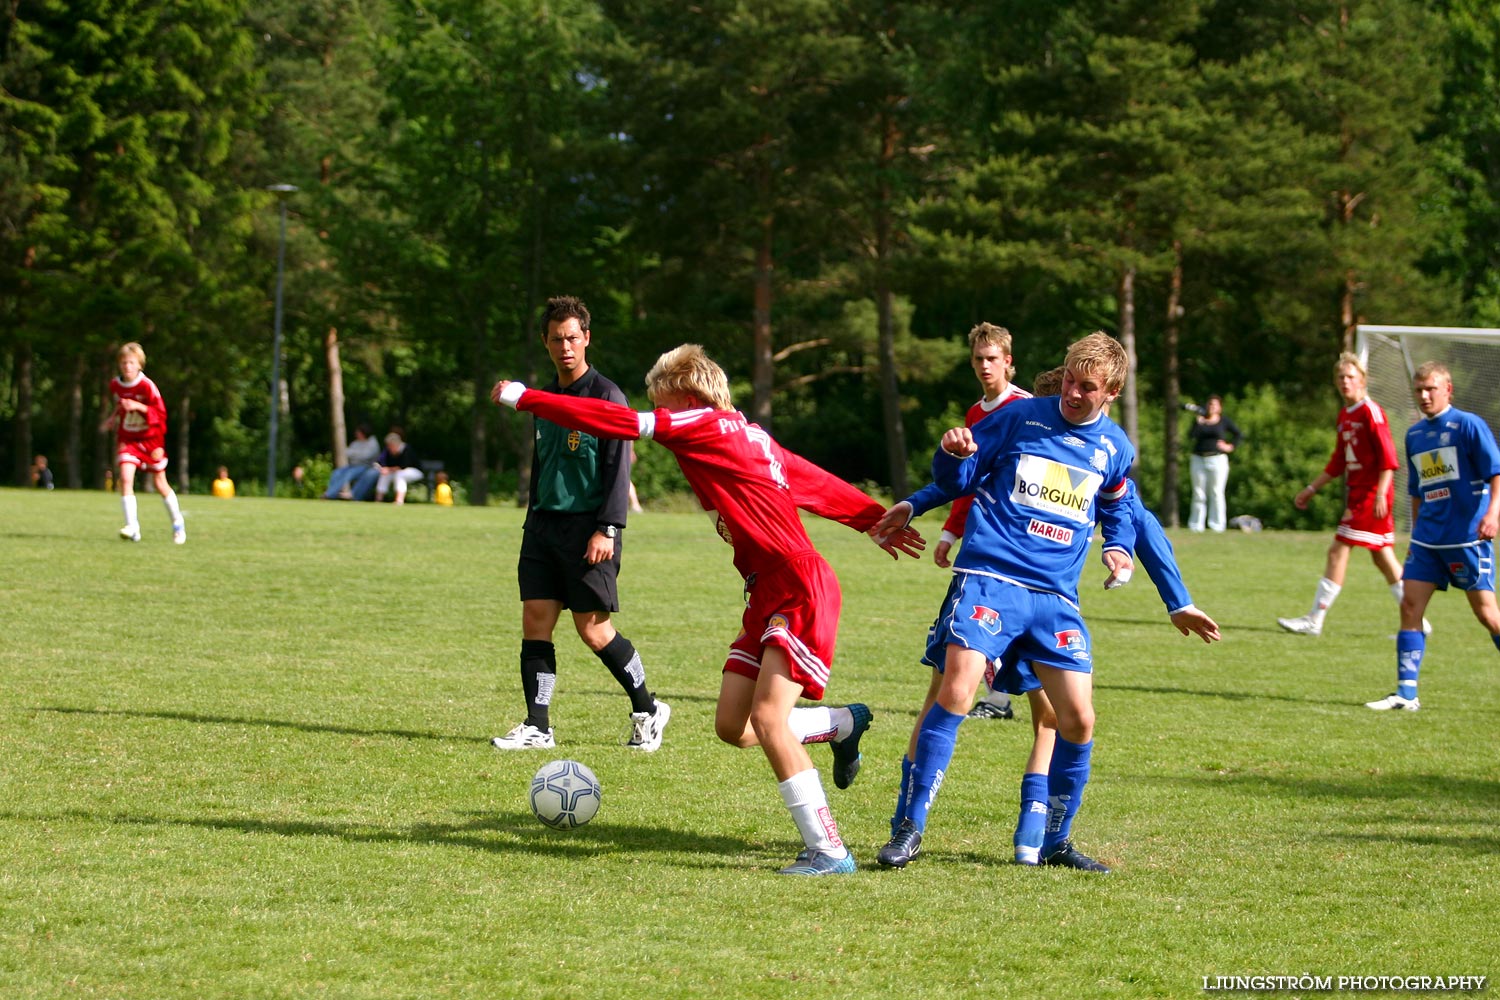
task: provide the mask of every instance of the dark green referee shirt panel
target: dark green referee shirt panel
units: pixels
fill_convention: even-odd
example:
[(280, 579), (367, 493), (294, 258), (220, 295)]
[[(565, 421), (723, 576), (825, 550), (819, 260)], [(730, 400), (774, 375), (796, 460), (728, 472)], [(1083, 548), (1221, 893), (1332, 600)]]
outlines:
[[(541, 418), (534, 418), (535, 432), (530, 505), (531, 510), (572, 513), (594, 513), (600, 526), (608, 524), (624, 528), (628, 509), (629, 467), (629, 442), (599, 439), (587, 433), (570, 429)], [(621, 389), (591, 366), (585, 374), (566, 388), (561, 388), (555, 379), (542, 390), (563, 395), (607, 399), (627, 406), (628, 402)]]

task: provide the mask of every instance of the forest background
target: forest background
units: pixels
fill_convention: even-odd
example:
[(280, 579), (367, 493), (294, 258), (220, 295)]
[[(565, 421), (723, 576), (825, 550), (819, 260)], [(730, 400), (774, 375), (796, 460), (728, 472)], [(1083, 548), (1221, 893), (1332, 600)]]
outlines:
[[(422, 456), (443, 460), (471, 504), (518, 499), (530, 450), (527, 425), (487, 401), (496, 377), (551, 378), (537, 319), (547, 295), (579, 294), (594, 311), (592, 361), (642, 404), (643, 372), (664, 348), (700, 342), (730, 371), (741, 406), (788, 446), (849, 479), (900, 495), (923, 482), (934, 441), (977, 395), (964, 336), (980, 320), (1014, 331), (1020, 385), (1060, 362), (1067, 342), (1098, 328), (1122, 338), (1135, 365), (1114, 416), (1139, 444), (1141, 493), (1172, 524), (1184, 506), (1183, 403), (1217, 392), (1247, 436), (1230, 477), (1230, 509), (1284, 527), (1324, 527), (1338, 516), (1335, 490), (1298, 513), (1289, 495), (1325, 461), (1332, 444), (1331, 364), (1360, 323), (1500, 326), (1500, 9), (1490, 0), (1092, 0), (653, 2), (630, 0), (11, 0), (0, 18), (0, 470), (24, 484), (33, 454), (48, 453), (61, 487), (102, 487), (111, 448), (96, 426), (118, 344), (139, 339), (171, 409), (172, 477), (198, 491), (223, 463), (249, 493), (263, 488), (275, 406), (279, 480), (298, 462), (318, 476), (339, 460), (353, 424), (401, 425)], [(669, 455), (643, 446), (636, 481), (648, 501), (681, 488)], [(285, 247), (283, 352), (273, 390), (273, 287)]]

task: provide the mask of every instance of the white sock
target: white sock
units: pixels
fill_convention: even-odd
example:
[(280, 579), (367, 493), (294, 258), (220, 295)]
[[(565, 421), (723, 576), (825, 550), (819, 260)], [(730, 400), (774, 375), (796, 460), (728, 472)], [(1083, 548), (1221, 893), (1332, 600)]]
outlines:
[(1390, 585), (1390, 591), (1394, 599), (1399, 605), (1403, 598), (1404, 592), (1403, 581), (1398, 581)]
[(162, 495), (162, 500), (174, 527), (182, 522), (182, 516), (177, 496), (175, 492), (169, 487), (166, 492)]
[(852, 713), (846, 708), (817, 707), (800, 707), (792, 709), (788, 718), (789, 727), (802, 744), (822, 743), (842, 739), (850, 734), (853, 724)]
[(1341, 586), (1326, 577), (1320, 579), (1315, 592), (1315, 600), (1308, 616), (1315, 624), (1321, 626), (1328, 609), (1333, 604), (1341, 590)]
[(816, 769), (807, 769), (778, 784), (779, 791), (801, 834), (804, 844), (808, 849), (825, 852), (835, 857), (845, 857), (848, 852), (844, 847), (827, 803), (826, 796)]
[(137, 503), (136, 495), (132, 494), (130, 495), (122, 496), (121, 500), (125, 523), (125, 527), (130, 528), (138, 528)]
[(1011, 696), (1006, 692), (989, 689), (981, 701), (1002, 708), (1011, 706)]

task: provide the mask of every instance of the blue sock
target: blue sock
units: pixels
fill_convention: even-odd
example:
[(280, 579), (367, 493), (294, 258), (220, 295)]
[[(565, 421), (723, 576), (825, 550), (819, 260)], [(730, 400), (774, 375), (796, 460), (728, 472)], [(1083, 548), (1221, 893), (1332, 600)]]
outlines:
[(909, 809), (912, 762), (910, 758), (904, 755), (901, 762), (901, 777), (895, 811), (891, 819), (891, 836), (894, 837), (901, 822), (908, 815)]
[(1048, 775), (1038, 773), (1024, 773), (1021, 783), (1021, 801), (1020, 812), (1014, 836), (1015, 860), (1022, 864), (1038, 864), (1049, 812), (1047, 803), (1048, 791)]
[(911, 820), (919, 831), (925, 829), (928, 814), (942, 783), (955, 748), (957, 731), (965, 715), (952, 713), (935, 702), (927, 713), (918, 731), (917, 751), (913, 761), (906, 817)]
[(1496, 646), (1497, 650), (1500, 650), (1500, 635), (1492, 635), (1492, 643)]
[(1089, 778), (1092, 741), (1082, 744), (1072, 743), (1059, 735), (1056, 740), (1048, 775), (1048, 795), (1049, 809), (1046, 834), (1042, 846), (1042, 857), (1048, 856), (1069, 839), (1073, 820), (1080, 807), (1084, 788)]
[(1417, 686), (1420, 669), (1425, 650), (1425, 636), (1421, 630), (1401, 630), (1397, 635), (1397, 662), (1398, 676), (1397, 693), (1401, 698), (1412, 699), (1417, 698)]

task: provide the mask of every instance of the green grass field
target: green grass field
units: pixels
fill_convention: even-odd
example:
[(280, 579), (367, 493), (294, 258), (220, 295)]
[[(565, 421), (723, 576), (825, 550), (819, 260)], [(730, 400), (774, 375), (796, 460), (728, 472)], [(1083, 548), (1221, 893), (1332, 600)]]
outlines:
[[(833, 791), (826, 748), (813, 748), (843, 834), (862, 864), (857, 876), (811, 880), (775, 876), (800, 846), (762, 755), (718, 744), (711, 723), (724, 647), (737, 630), (741, 586), (703, 515), (650, 513), (631, 520), (618, 624), (644, 654), (652, 686), (675, 710), (663, 750), (648, 756), (624, 750), (628, 705), (606, 672), (571, 634), (559, 633), (558, 750), (501, 755), (486, 740), (520, 720), (516, 510), (185, 497), (190, 543), (174, 548), (159, 501), (142, 497), (143, 543), (118, 541), (119, 502), (105, 494), (3, 490), (0, 679), (0, 998), (167, 998), (1190, 997), (1219, 975), (1448, 975), (1497, 973), (1500, 658), (1458, 594), (1437, 596), (1419, 713), (1370, 713), (1361, 704), (1393, 688), (1395, 607), (1368, 559), (1358, 558), (1321, 639), (1282, 634), (1274, 617), (1305, 612), (1329, 536), (1279, 533), (1174, 538), (1194, 596), (1225, 631), (1212, 648), (1173, 631), (1146, 577), (1106, 595), (1097, 559), (1088, 566), (1084, 602), (1096, 642), (1098, 727), (1093, 777), (1075, 833), (1082, 848), (1117, 867), (1106, 878), (1008, 865), (1027, 721), (966, 724), (919, 860), (902, 872), (877, 869), (904, 745), (928, 678), (915, 659), (947, 578), (929, 562), (895, 564), (857, 533), (820, 521), (810, 529), (844, 582), (845, 610), (829, 702), (867, 701), (877, 714), (858, 783)], [(568, 834), (547, 830), (528, 814), (528, 777), (554, 755), (583, 760), (601, 777), (605, 802), (593, 824)]]

